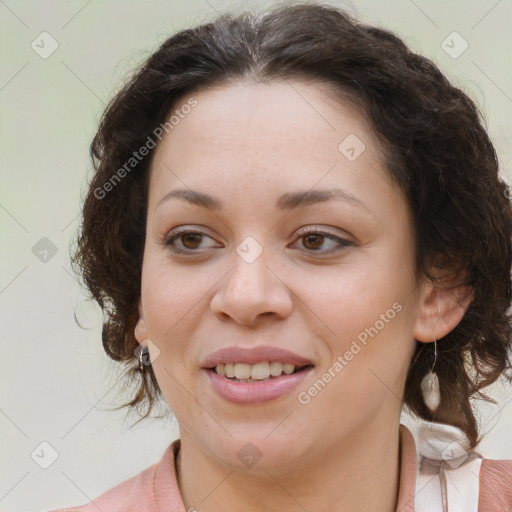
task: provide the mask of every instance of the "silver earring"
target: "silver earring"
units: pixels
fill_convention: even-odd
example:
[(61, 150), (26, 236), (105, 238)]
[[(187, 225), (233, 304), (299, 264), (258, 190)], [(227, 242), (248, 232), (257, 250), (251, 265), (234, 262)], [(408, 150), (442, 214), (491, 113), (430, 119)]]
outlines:
[(429, 371), (423, 378), (421, 382), (421, 389), (424, 401), (430, 412), (434, 414), (439, 406), (441, 399), (439, 381), (437, 374), (434, 372), (434, 368), (437, 358), (437, 350), (436, 339), (434, 342), (434, 362), (432, 367)]
[(149, 351), (147, 347), (148, 346), (142, 346), (139, 352), (139, 367), (142, 374), (144, 371), (144, 360), (148, 361), (149, 359)]

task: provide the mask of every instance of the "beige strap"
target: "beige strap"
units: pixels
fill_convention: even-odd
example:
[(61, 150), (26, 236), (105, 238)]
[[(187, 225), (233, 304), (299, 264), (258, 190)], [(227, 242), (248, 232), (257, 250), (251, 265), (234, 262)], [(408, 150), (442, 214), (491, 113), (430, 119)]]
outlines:
[(415, 502), (415, 512), (478, 512), (480, 471), (483, 458), (474, 452), (459, 467), (453, 467), (445, 461), (422, 459), (417, 480), (417, 492)]

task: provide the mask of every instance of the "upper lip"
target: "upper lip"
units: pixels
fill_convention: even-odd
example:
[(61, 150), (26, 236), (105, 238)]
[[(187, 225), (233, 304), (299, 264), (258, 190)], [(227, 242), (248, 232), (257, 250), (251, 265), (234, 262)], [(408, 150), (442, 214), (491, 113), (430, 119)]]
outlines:
[(314, 365), (311, 361), (304, 358), (294, 353), (287, 350), (271, 346), (260, 346), (249, 349), (247, 348), (233, 346), (218, 350), (207, 356), (202, 363), (202, 367), (207, 368), (213, 368), (219, 364), (238, 363), (255, 364), (261, 362), (275, 362), (288, 363), (297, 366), (301, 366)]

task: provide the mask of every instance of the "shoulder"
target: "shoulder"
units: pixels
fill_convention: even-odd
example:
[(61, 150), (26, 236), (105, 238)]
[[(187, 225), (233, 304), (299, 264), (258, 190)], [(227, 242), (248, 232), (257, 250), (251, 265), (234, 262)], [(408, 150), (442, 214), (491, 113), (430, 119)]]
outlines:
[(179, 447), (179, 439), (169, 445), (160, 461), (147, 468), (133, 477), (122, 482), (91, 501), (83, 505), (50, 510), (47, 512), (96, 512), (100, 511), (105, 512), (152, 512), (160, 510), (157, 496), (158, 492), (173, 490), (177, 485), (175, 481), (173, 459)]
[(96, 512), (100, 510), (103, 512), (131, 512), (136, 510), (134, 506), (137, 500), (146, 501), (148, 497), (148, 490), (151, 490), (151, 482), (153, 481), (156, 468), (156, 464), (133, 477), (119, 484), (107, 491), (88, 503), (83, 505), (52, 510), (47, 512)]
[(482, 459), (479, 482), (479, 510), (482, 512), (498, 512), (505, 511), (510, 512), (512, 509), (512, 460), (504, 460)]

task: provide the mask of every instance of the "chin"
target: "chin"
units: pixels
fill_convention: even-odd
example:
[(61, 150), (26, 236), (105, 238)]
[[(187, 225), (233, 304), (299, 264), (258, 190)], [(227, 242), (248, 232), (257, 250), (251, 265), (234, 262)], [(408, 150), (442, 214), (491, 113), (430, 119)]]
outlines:
[(221, 461), (232, 471), (260, 474), (282, 470), (288, 466), (293, 467), (297, 460), (304, 456), (306, 448), (301, 440), (305, 438), (303, 434), (299, 434), (295, 437), (271, 431), (275, 427), (258, 430), (254, 429), (236, 434), (232, 437), (224, 436), (222, 440), (215, 441), (210, 449), (216, 458)]

